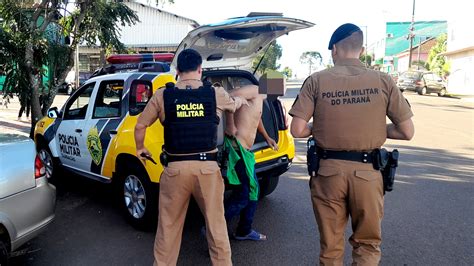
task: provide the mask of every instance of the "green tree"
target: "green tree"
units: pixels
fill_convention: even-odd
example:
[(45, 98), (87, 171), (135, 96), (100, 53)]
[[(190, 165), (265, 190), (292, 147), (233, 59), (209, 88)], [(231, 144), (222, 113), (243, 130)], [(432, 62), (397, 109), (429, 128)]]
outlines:
[(361, 62), (365, 64), (367, 61), (367, 66), (371, 66), (372, 62), (372, 60), (373, 60), (371, 55), (367, 54), (366, 56), (366, 54), (362, 54), (359, 59), (360, 59)]
[(293, 73), (292, 69), (287, 66), (283, 69), (283, 73), (286, 77), (288, 79), (292, 77), (292, 73)]
[[(78, 44), (84, 42), (91, 45), (99, 43), (102, 48), (111, 46), (118, 51), (122, 51), (125, 47), (119, 40), (120, 34), (118, 25), (131, 25), (139, 21), (134, 11), (118, 0), (88, 0), (76, 1), (76, 9), (72, 12), (66, 10), (68, 1), (50, 0), (43, 0), (36, 4), (31, 1), (1, 0), (0, 11), (2, 33), (0, 39), (2, 62), (9, 73), (6, 78), (7, 90), (31, 98), (32, 109), (32, 131), (37, 121), (41, 118), (52, 103), (59, 87), (64, 81), (68, 73), (74, 65), (74, 53)], [(47, 89), (43, 90), (41, 80), (43, 76), (45, 65), (48, 65), (53, 74)], [(40, 93), (48, 92), (43, 98), (45, 107), (41, 109)]]
[(442, 76), (449, 74), (449, 65), (446, 60), (445, 56), (443, 56), (440, 54), (446, 52), (447, 36), (446, 34), (441, 34), (437, 39), (436, 43), (431, 49), (428, 56), (427, 65), (429, 66), (429, 70), (433, 71)]
[(309, 75), (311, 75), (313, 68), (317, 63), (320, 64), (321, 64), (323, 59), (320, 53), (316, 51), (309, 51), (302, 53), (302, 55), (300, 57), (300, 62), (304, 64), (308, 64), (309, 68), (308, 76)]
[(421, 60), (417, 61), (419, 60), (412, 62), (412, 66), (418, 69), (425, 69), (425, 70), (429, 69), (429, 66), (425, 61)]
[[(257, 69), (259, 73), (264, 73), (268, 70), (276, 70), (280, 68), (280, 65), (277, 64), (277, 60), (281, 59), (282, 53), (282, 47), (275, 40), (269, 44), (264, 53), (259, 54), (253, 62), (253, 67), (255, 70), (258, 66), (258, 69)], [(259, 66), (259, 64), (260, 60), (261, 62)]]

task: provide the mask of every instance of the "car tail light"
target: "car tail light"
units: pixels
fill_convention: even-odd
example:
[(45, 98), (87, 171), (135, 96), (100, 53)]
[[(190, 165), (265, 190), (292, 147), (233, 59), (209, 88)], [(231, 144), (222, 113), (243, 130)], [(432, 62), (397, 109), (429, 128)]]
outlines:
[(36, 155), (35, 162), (35, 178), (39, 178), (45, 175), (46, 171), (45, 167), (42, 161), (39, 156), (40, 155)]

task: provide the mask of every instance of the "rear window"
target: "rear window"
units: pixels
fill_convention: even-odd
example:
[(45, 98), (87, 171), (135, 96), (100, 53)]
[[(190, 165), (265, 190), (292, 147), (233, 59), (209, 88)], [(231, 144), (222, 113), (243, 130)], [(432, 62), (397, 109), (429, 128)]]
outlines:
[(137, 115), (141, 113), (144, 109), (149, 100), (153, 96), (152, 85), (151, 81), (141, 80), (133, 81), (130, 89), (129, 106), (129, 111), (130, 115)]
[(405, 72), (400, 76), (403, 78), (416, 79), (420, 77), (420, 73), (416, 72)]

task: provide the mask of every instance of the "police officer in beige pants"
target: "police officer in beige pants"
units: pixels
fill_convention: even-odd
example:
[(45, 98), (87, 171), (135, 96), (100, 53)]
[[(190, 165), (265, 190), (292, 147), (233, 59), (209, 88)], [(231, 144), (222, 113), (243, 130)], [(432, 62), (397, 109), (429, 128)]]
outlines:
[[(359, 27), (348, 23), (337, 28), (330, 39), (329, 46), (335, 66), (313, 74), (307, 78), (290, 112), (292, 116), (291, 132), (294, 137), (303, 138), (312, 135), (318, 145), (318, 154), (324, 154), (317, 173), (310, 181), (312, 203), (320, 235), (320, 253), (319, 260), (321, 265), (343, 265), (344, 249), (344, 231), (350, 215), (353, 233), (349, 240), (352, 247), (352, 265), (378, 265), (381, 257), (381, 223), (383, 215), (383, 197), (384, 193), (382, 176), (379, 170), (375, 170), (371, 162), (372, 151), (381, 147), (387, 138), (409, 140), (414, 136), (414, 126), (411, 118), (413, 114), (409, 105), (391, 78), (387, 74), (365, 68), (358, 59), (363, 52), (363, 35)], [(393, 122), (386, 124), (386, 116)], [(313, 123), (307, 123), (312, 117)]]
[(201, 82), (202, 68), (202, 59), (197, 51), (190, 49), (185, 49), (178, 56), (177, 72), (179, 77), (176, 85), (168, 83), (165, 88), (157, 90), (138, 119), (135, 131), (137, 154), (142, 160), (151, 155), (144, 145), (145, 130), (159, 118), (164, 127), (164, 151), (168, 159), (161, 177), (160, 184), (158, 225), (154, 248), (155, 265), (176, 265), (179, 253), (185, 217), (191, 196), (194, 197), (203, 214), (206, 221), (208, 246), (211, 260), (213, 265), (232, 265), (230, 248), (223, 206), (224, 183), (216, 160), (217, 144), (217, 126), (223, 111), (233, 112), (247, 101), (239, 97), (231, 98), (222, 87), (213, 87), (208, 83)]

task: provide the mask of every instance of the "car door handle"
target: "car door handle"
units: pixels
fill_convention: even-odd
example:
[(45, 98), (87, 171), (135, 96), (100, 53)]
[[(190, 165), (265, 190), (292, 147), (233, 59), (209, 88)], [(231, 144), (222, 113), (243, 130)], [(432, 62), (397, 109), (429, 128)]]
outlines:
[(109, 130), (109, 133), (112, 134), (117, 134), (117, 130)]
[(75, 129), (75, 132), (80, 133), (82, 133), (82, 129)]

